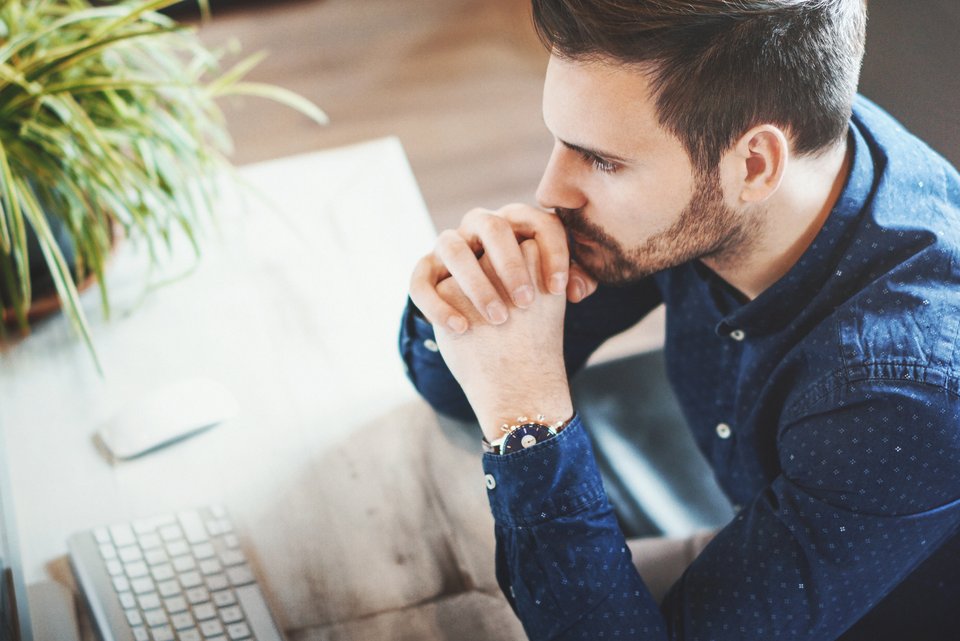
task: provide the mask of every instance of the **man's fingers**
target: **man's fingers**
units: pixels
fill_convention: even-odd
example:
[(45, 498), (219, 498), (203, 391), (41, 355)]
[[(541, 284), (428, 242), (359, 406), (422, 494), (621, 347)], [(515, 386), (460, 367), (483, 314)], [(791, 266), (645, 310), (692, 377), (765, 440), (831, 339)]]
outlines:
[(580, 266), (575, 263), (571, 263), (570, 268), (570, 278), (566, 290), (568, 300), (575, 303), (580, 302), (595, 292), (598, 285), (597, 281), (588, 275), (584, 271)]
[(532, 239), (521, 243), (520, 247), (526, 267), (535, 280), (538, 290), (542, 292), (547, 292), (548, 290), (545, 284), (541, 271), (541, 257), (542, 253), (538, 243)]
[(544, 283), (552, 294), (564, 294), (569, 281), (570, 259), (566, 231), (556, 215), (532, 207), (521, 205), (512, 205), (503, 208), (500, 213), (507, 220), (518, 237), (533, 238), (539, 247), (540, 269)]
[(520, 270), (518, 263), (519, 255), (514, 249), (518, 243), (528, 239), (534, 239), (539, 244), (541, 259), (540, 271), (551, 293), (563, 294), (568, 281), (569, 257), (566, 234), (561, 222), (555, 215), (526, 205), (514, 204), (505, 207), (496, 212), (481, 209), (473, 210), (466, 215), (458, 231), (474, 251), (492, 252), (497, 273), (511, 293), (521, 286), (527, 276), (526, 270)]
[(462, 333), (468, 329), (468, 322), (464, 316), (437, 293), (436, 287), (438, 283), (449, 275), (433, 254), (429, 254), (418, 262), (411, 278), (409, 293), (412, 301), (430, 323), (436, 325), (441, 325), (458, 334)]
[(466, 296), (490, 324), (499, 325), (506, 321), (509, 316), (506, 305), (480, 266), (472, 249), (458, 232), (446, 229), (438, 238), (435, 254), (456, 281)]
[(524, 308), (532, 303), (534, 296), (533, 284), (527, 271), (518, 244), (516, 234), (508, 221), (492, 213), (481, 210), (475, 210), (466, 216), (458, 232), (475, 251), (481, 248), (494, 270), (495, 276), (488, 274), (488, 278), (494, 283), (499, 282), (507, 293), (506, 300), (511, 300), (516, 306)]

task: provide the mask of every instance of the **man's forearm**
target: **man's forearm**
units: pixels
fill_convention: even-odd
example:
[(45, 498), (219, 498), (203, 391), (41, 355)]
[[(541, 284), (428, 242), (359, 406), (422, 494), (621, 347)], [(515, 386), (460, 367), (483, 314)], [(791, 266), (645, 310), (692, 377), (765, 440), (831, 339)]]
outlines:
[(473, 420), (474, 414), (461, 387), (450, 372), (438, 350), (433, 329), (429, 322), (416, 314), (414, 305), (409, 300), (403, 314), (399, 339), (399, 347), (408, 377), (416, 389), (431, 406), (440, 413), (464, 420)]
[(531, 640), (599, 638), (604, 632), (617, 630), (624, 639), (666, 639), (665, 625), (656, 603), (639, 576), (602, 485), (589, 441), (577, 416), (559, 435), (527, 450), (503, 456), (486, 455), (483, 462), (487, 478), (488, 496), (496, 523), (498, 581)]

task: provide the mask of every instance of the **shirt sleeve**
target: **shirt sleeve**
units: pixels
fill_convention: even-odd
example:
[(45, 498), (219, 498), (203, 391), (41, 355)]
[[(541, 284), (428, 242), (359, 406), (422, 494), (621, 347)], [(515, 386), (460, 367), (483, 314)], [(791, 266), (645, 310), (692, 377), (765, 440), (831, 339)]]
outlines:
[(484, 456), (488, 495), (496, 524), (498, 580), (532, 640), (616, 638), (669, 639), (791, 639), (815, 641), (838, 638), (960, 528), (960, 401), (946, 390), (915, 384), (863, 382), (841, 387), (782, 425), (778, 438), (781, 473), (719, 533), (672, 588), (659, 610), (641, 581), (603, 491), (586, 434), (578, 417), (557, 438), (508, 456)]
[[(599, 286), (595, 293), (579, 304), (568, 303), (565, 317), (564, 336), (564, 354), (568, 376), (572, 375), (581, 368), (588, 358), (604, 341), (636, 324), (663, 300), (652, 277), (624, 287)], [(418, 391), (434, 409), (444, 414), (471, 421), (475, 417), (465, 395), (445, 364), (437, 349), (432, 325), (419, 314), (412, 302), (408, 300), (401, 324), (399, 347), (408, 377)]]

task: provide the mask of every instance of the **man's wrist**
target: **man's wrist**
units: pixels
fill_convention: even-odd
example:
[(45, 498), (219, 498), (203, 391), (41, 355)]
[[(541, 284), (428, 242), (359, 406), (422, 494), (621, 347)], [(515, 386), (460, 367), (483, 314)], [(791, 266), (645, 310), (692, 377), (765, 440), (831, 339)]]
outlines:
[(508, 454), (532, 447), (557, 435), (573, 420), (575, 414), (566, 419), (554, 421), (548, 421), (545, 415), (540, 414), (535, 417), (519, 416), (514, 424), (504, 423), (501, 427), (502, 434), (497, 439), (490, 441), (486, 436), (482, 439), (484, 452), (496, 454)]
[(487, 414), (478, 414), (478, 419), (485, 438), (491, 443), (499, 439), (507, 433), (511, 427), (524, 422), (535, 422), (547, 425), (564, 424), (572, 418), (574, 413), (572, 403), (569, 399), (566, 403), (527, 402), (514, 404), (511, 408), (530, 408), (526, 410), (502, 410)]

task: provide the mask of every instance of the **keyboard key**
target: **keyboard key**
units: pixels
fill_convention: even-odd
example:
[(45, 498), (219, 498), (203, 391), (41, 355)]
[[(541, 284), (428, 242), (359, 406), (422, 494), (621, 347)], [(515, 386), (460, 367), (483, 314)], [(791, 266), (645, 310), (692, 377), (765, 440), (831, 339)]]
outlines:
[(160, 582), (158, 585), (158, 590), (161, 596), (166, 597), (172, 597), (181, 594), (182, 591), (178, 581), (174, 580)]
[(113, 542), (118, 548), (121, 547), (131, 545), (136, 543), (136, 538), (134, 532), (129, 524), (119, 524), (111, 527), (110, 532)]
[(124, 576), (117, 576), (113, 578), (113, 583), (114, 587), (117, 592), (124, 592), (130, 590), (130, 583), (128, 579)]
[(221, 572), (222, 568), (220, 562), (216, 559), (207, 559), (200, 562), (199, 567), (202, 574), (207, 575), (215, 574)]
[(245, 555), (238, 549), (228, 549), (220, 552), (220, 559), (225, 566), (237, 565), (245, 561)]
[(168, 558), (167, 554), (163, 548), (155, 548), (157, 549), (152, 549), (145, 552), (144, 557), (146, 561), (149, 565), (158, 565), (166, 562)]
[(220, 505), (215, 505), (210, 507), (210, 511), (212, 515), (218, 518), (225, 518), (227, 513), (224, 507)]
[(144, 558), (139, 547), (135, 545), (123, 547), (118, 549), (118, 553), (119, 559), (125, 563), (141, 560)]
[(200, 632), (196, 628), (192, 628), (192, 629), (180, 631), (178, 634), (178, 641), (203, 641)]
[(224, 632), (223, 626), (219, 620), (214, 619), (214, 620), (207, 621), (200, 623), (200, 628), (205, 637), (209, 638)]
[(125, 609), (135, 608), (137, 604), (134, 595), (130, 592), (123, 592), (118, 595), (122, 607)]
[(245, 615), (246, 620), (253, 630), (258, 638), (276, 638), (279, 634), (261, 590), (255, 583), (236, 588), (235, 592), (239, 603)]
[(144, 614), (147, 624), (151, 626), (161, 626), (169, 622), (167, 614), (163, 609), (158, 608), (145, 611)]
[(207, 577), (206, 582), (209, 590), (214, 591), (222, 590), (230, 586), (229, 580), (225, 574), (216, 574)]
[(222, 607), (236, 603), (236, 598), (232, 590), (227, 589), (221, 590), (212, 593), (212, 597), (213, 601), (217, 606)]
[(129, 578), (133, 579), (145, 576), (150, 573), (147, 566), (143, 561), (135, 561), (137, 562), (126, 563), (125, 568), (126, 574)]
[(175, 637), (173, 630), (168, 624), (157, 628), (151, 628), (151, 633), (154, 641), (173, 641)]
[(107, 562), (106, 564), (106, 568), (111, 577), (119, 576), (124, 574), (124, 568), (123, 564), (119, 561), (114, 559)]
[(169, 554), (172, 557), (188, 554), (190, 550), (189, 546), (185, 540), (181, 540), (168, 543), (166, 547)]
[(101, 557), (106, 560), (115, 559), (117, 556), (117, 552), (115, 547), (110, 543), (106, 543), (99, 546)]
[(136, 626), (132, 628), (135, 641), (150, 641), (150, 637), (148, 632), (146, 628), (142, 626)]
[(187, 604), (185, 599), (181, 596), (176, 596), (164, 600), (164, 605), (168, 612), (172, 614), (187, 610)]
[(159, 516), (135, 520), (132, 524), (134, 531), (139, 535), (150, 533), (165, 525), (175, 523), (176, 519), (171, 515), (161, 515)]
[(181, 574), (179, 578), (181, 585), (185, 588), (191, 588), (203, 585), (203, 580), (199, 572), (191, 571)]
[(182, 512), (178, 515), (180, 524), (187, 539), (191, 544), (197, 544), (207, 541), (209, 537), (205, 529), (203, 522), (198, 513), (192, 512)]
[(167, 543), (167, 552), (172, 556), (179, 556), (183, 554), (190, 554), (190, 545), (185, 541), (174, 541), (171, 543)]
[(213, 635), (215, 636), (205, 637), (206, 641), (227, 641), (227, 637), (223, 635)]
[(161, 607), (160, 599), (157, 593), (151, 591), (151, 593), (140, 596), (138, 600), (141, 609), (145, 610), (149, 610)]
[(200, 621), (211, 619), (217, 617), (216, 609), (212, 603), (207, 602), (194, 607), (193, 612), (196, 619)]
[(171, 623), (176, 630), (184, 630), (194, 627), (194, 620), (192, 615), (188, 612), (183, 612), (173, 615), (171, 618)]
[(208, 543), (203, 543), (193, 547), (193, 556), (199, 560), (211, 558), (215, 556), (215, 550), (212, 544)]
[(132, 522), (131, 525), (135, 533), (139, 536), (151, 532), (156, 529), (156, 524), (150, 519), (139, 519)]
[(109, 531), (104, 527), (100, 527), (95, 529), (93, 533), (96, 540), (98, 544), (103, 544), (110, 543), (111, 539)]
[(241, 622), (228, 626), (227, 630), (229, 637), (232, 641), (238, 641), (250, 637), (250, 630), (246, 623)]
[(153, 568), (152, 573), (153, 578), (157, 581), (165, 581), (175, 577), (175, 573), (173, 567), (169, 564), (162, 564), (164, 565), (157, 566)]
[(255, 582), (255, 578), (249, 566), (245, 564), (233, 567), (227, 569), (227, 574), (230, 581), (233, 586), (243, 585)]
[(218, 519), (206, 520), (206, 528), (211, 536), (216, 536), (221, 534), (219, 523)]
[(151, 577), (141, 577), (131, 581), (131, 586), (134, 592), (139, 595), (154, 591), (155, 589), (155, 585)]
[(238, 606), (227, 606), (229, 607), (219, 609), (219, 614), (224, 623), (233, 623), (244, 619), (242, 611)]
[(196, 564), (195, 560), (189, 556), (179, 556), (173, 559), (173, 567), (179, 574), (195, 568)]
[(210, 597), (208, 590), (204, 587), (196, 587), (187, 590), (186, 595), (187, 600), (191, 605), (195, 605), (209, 601)]
[(163, 540), (169, 542), (177, 541), (183, 538), (183, 534), (180, 527), (175, 524), (162, 527), (160, 530), (160, 535)]
[(153, 533), (146, 534), (139, 537), (139, 543), (141, 548), (145, 550), (149, 550), (161, 547), (162, 543), (161, 538), (157, 535)]
[(231, 522), (227, 519), (223, 518), (218, 520), (218, 528), (220, 533), (229, 533), (233, 531), (233, 527)]
[(239, 541), (238, 537), (234, 534), (228, 534), (223, 537), (223, 542), (226, 547), (231, 549), (239, 547)]
[(128, 623), (132, 626), (136, 626), (142, 624), (143, 620), (138, 610), (134, 608), (126, 610), (125, 613)]

